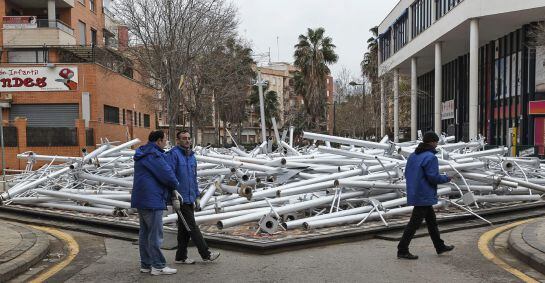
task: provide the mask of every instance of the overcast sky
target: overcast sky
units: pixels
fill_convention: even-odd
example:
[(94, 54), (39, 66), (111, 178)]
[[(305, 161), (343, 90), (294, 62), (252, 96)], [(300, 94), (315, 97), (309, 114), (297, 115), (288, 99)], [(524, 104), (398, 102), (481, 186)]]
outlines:
[(294, 46), (297, 42), (298, 35), (306, 32), (307, 28), (324, 27), (327, 35), (333, 38), (333, 43), (337, 46), (336, 53), (340, 56), (337, 64), (330, 66), (334, 77), (339, 73), (343, 66), (347, 68), (356, 76), (360, 75), (359, 63), (362, 59), (367, 46), (366, 41), (371, 35), (368, 29), (379, 24), (395, 6), (398, 0), (232, 0), (239, 8), (240, 34), (251, 42), (255, 53), (263, 53), (268, 52), (270, 47), (272, 62), (279, 61), (293, 62)]

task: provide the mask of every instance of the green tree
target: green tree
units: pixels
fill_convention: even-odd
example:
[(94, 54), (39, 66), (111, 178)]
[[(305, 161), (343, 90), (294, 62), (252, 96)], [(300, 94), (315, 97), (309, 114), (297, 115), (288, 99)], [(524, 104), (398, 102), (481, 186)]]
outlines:
[(300, 75), (296, 76), (296, 85), (295, 89), (296, 93), (303, 96), (307, 113), (309, 116), (309, 124), (317, 130), (320, 130), (320, 126), (325, 125), (327, 101), (326, 90), (327, 92), (326, 77), (331, 73), (328, 65), (337, 62), (338, 56), (334, 50), (336, 46), (332, 43), (332, 38), (325, 36), (325, 29), (321, 27), (313, 30), (309, 28), (306, 35), (304, 34), (299, 35), (299, 42), (295, 46), (294, 56), (295, 60), (294, 65), (299, 68)]

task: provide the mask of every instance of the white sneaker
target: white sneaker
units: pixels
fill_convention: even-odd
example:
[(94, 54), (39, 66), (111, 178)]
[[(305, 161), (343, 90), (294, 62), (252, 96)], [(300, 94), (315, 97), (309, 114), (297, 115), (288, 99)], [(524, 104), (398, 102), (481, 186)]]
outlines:
[(195, 264), (195, 261), (193, 259), (187, 258), (184, 260), (175, 260), (174, 262), (177, 264)]
[(151, 272), (152, 275), (170, 275), (175, 274), (177, 273), (177, 269), (169, 268), (170, 267), (165, 267), (161, 269), (157, 269), (152, 267)]
[(208, 258), (204, 258), (203, 261), (213, 261), (217, 259), (220, 255), (220, 253), (218, 252), (211, 252), (209, 257)]
[(143, 273), (150, 273), (151, 271), (151, 269), (149, 268), (140, 268), (140, 272)]

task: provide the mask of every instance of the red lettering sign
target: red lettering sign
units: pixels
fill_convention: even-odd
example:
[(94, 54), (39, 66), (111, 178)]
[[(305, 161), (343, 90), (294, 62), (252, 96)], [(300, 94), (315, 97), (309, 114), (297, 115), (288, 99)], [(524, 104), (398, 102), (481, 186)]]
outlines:
[(0, 83), (1, 83), (3, 88), (22, 87), (22, 86), (27, 87), (32, 87), (37, 86), (41, 88), (45, 87), (47, 86), (46, 77), (38, 78), (37, 77), (35, 83), (33, 78), (26, 78), (22, 79), (17, 77), (14, 78), (4, 78), (0, 79)]

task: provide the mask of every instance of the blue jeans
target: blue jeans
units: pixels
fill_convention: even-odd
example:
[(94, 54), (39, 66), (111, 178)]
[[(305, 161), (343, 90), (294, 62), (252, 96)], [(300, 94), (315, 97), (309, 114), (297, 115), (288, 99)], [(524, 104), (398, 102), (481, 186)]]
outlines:
[(163, 229), (162, 218), (163, 210), (149, 209), (138, 209), (140, 223), (139, 238), (139, 247), (141, 263), (141, 268), (148, 268), (153, 267), (159, 269), (166, 267), (166, 261), (160, 249), (163, 241)]

